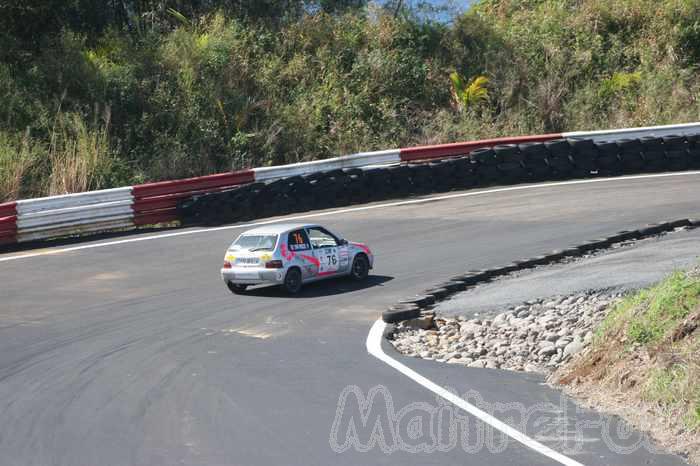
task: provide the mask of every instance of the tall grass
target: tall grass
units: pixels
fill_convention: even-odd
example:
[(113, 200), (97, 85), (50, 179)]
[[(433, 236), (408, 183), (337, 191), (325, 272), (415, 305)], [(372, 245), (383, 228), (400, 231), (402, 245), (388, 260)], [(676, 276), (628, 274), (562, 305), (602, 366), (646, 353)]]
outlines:
[(104, 174), (109, 171), (112, 159), (108, 134), (110, 119), (110, 111), (107, 107), (102, 114), (102, 121), (95, 120), (91, 128), (87, 125), (81, 115), (74, 113), (63, 113), (59, 111), (56, 116), (47, 153), (50, 166), (50, 173), (46, 185), (46, 195), (54, 195), (80, 192), (101, 187)]
[(37, 159), (38, 149), (36, 142), (31, 139), (28, 131), (21, 135), (11, 135), (6, 132), (0, 131), (0, 202), (15, 200), (20, 196), (25, 176)]
[(113, 183), (115, 168), (119, 168), (109, 139), (110, 112), (108, 107), (94, 113), (102, 116), (88, 124), (80, 114), (73, 112), (64, 112), (59, 108), (54, 117), (48, 144), (44, 143), (41, 138), (33, 137), (29, 128), (19, 135), (0, 130), (0, 202), (41, 195), (56, 195), (79, 192), (106, 187)]

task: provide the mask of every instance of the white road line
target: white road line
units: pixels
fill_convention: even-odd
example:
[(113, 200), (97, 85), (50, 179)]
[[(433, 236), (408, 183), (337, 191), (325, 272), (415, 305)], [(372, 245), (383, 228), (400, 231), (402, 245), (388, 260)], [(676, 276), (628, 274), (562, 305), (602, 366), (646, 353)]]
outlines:
[(375, 322), (371, 328), (366, 341), (367, 351), (373, 356), (384, 362), (414, 381), (475, 417), (531, 449), (565, 466), (583, 466), (583, 464), (561, 454), (538, 442), (471, 404), (437, 384), (433, 382), (401, 363), (392, 358), (383, 352), (381, 345), (386, 324), (380, 319)]
[(436, 201), (514, 191), (519, 191), (564, 186), (658, 178), (700, 175), (700, 171), (690, 171), (688, 172), (667, 173), (607, 178), (602, 178), (523, 185), (444, 195), (365, 206), (346, 208), (317, 213), (299, 215), (277, 219), (244, 224), (240, 224), (167, 233), (85, 245), (45, 250), (23, 254), (19, 254), (6, 257), (0, 257), (0, 262), (16, 260), (83, 250), (144, 241), (235, 229), (248, 228), (269, 224), (307, 219), (377, 209), (425, 203)]

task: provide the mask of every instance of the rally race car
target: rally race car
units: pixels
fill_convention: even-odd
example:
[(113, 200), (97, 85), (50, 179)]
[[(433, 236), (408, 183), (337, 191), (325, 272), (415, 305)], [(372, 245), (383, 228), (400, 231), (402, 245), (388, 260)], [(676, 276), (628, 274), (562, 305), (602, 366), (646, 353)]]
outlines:
[(244, 292), (248, 286), (267, 284), (281, 285), (288, 292), (292, 294), (299, 292), (303, 284), (330, 277), (349, 276), (356, 280), (364, 280), (373, 266), (373, 254), (365, 244), (350, 242), (337, 236), (322, 226), (311, 224), (272, 224), (244, 232), (231, 244), (226, 253), (221, 273), (222, 278), (232, 293), (238, 294)]

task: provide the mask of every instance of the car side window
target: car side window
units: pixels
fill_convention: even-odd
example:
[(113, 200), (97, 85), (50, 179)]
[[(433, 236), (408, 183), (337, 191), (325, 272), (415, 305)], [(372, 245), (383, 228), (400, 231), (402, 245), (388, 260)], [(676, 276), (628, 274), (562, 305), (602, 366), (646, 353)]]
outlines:
[(307, 250), (311, 249), (311, 244), (309, 238), (305, 230), (299, 229), (301, 230), (296, 230), (289, 233), (287, 243), (290, 251), (298, 251)]
[(339, 245), (336, 239), (331, 233), (324, 229), (319, 227), (316, 227), (308, 229), (311, 244), (314, 248), (335, 247)]

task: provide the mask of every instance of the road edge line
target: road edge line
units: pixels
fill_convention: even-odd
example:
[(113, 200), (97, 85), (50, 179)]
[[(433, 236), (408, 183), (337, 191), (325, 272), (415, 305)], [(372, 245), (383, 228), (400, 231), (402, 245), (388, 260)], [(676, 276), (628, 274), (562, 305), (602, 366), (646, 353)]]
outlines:
[(416, 372), (412, 369), (389, 356), (383, 351), (381, 344), (387, 324), (379, 318), (372, 326), (367, 336), (366, 347), (369, 354), (390, 366), (420, 385), (480, 420), (527, 447), (565, 466), (584, 466), (584, 465), (544, 445), (480, 409)]

